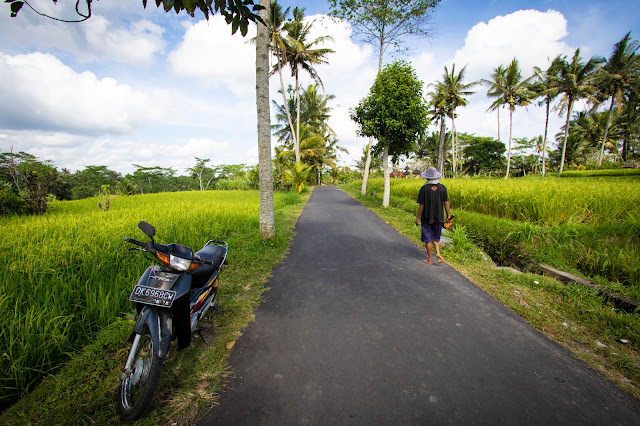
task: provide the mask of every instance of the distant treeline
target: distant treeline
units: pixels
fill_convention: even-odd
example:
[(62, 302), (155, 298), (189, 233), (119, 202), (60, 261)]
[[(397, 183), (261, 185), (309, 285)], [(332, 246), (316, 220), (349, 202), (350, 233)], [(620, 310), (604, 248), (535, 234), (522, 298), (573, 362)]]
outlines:
[[(52, 162), (47, 160), (42, 161), (35, 156), (24, 152), (0, 152), (0, 215), (19, 214), (37, 214), (46, 212), (50, 202), (56, 200), (75, 200), (98, 196), (123, 195), (200, 190), (243, 190), (258, 189), (258, 173), (257, 166), (248, 166), (244, 164), (208, 166), (209, 159), (195, 158), (195, 166), (186, 169), (187, 175), (178, 175), (176, 169), (157, 166), (147, 167), (134, 164), (135, 172), (124, 175), (103, 165), (90, 165), (73, 173), (66, 169), (58, 170)], [(293, 187), (282, 166), (274, 162), (274, 186), (276, 190), (288, 190)], [(333, 183), (342, 182), (361, 177), (357, 172), (353, 173), (347, 167), (336, 170), (328, 170), (326, 174)]]

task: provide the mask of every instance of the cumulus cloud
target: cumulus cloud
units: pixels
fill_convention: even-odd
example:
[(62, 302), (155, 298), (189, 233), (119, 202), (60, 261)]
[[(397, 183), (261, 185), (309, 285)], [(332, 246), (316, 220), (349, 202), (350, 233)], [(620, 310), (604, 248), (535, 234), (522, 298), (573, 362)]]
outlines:
[(194, 78), (196, 82), (211, 88), (225, 87), (233, 93), (243, 95), (255, 92), (255, 45), (248, 41), (256, 35), (256, 25), (249, 26), (249, 32), (244, 38), (238, 33), (231, 35), (229, 28), (222, 16), (216, 15), (208, 20), (202, 20), (195, 24), (189, 24), (183, 40), (175, 50), (169, 54), (167, 61), (171, 71), (180, 78)]
[[(533, 74), (533, 66), (539, 66), (544, 69), (557, 54), (570, 55), (575, 49), (562, 40), (567, 36), (567, 21), (561, 13), (553, 10), (543, 12), (535, 10), (520, 10), (510, 14), (496, 17), (486, 22), (477, 23), (468, 32), (463, 46), (456, 50), (454, 55), (439, 65), (419, 68), (418, 74), (427, 84), (441, 79), (446, 64), (450, 71), (453, 63), (458, 71), (467, 65), (465, 82), (477, 81), (488, 78), (495, 68), (502, 64), (506, 66), (513, 58), (517, 58), (524, 79)], [(497, 112), (487, 113), (486, 111), (492, 101), (486, 97), (487, 86), (476, 86), (477, 93), (469, 97), (469, 106), (457, 109), (459, 116), (456, 121), (457, 130), (485, 136), (497, 137)], [(534, 137), (544, 132), (544, 112), (534, 104), (526, 108), (518, 108), (514, 114), (514, 137)], [(501, 140), (507, 141), (509, 127), (509, 110), (501, 110)], [(556, 127), (560, 125), (560, 119), (552, 117), (552, 126)], [(418, 62), (424, 62), (424, 58), (418, 56)]]
[(77, 52), (86, 59), (91, 58), (98, 60), (103, 60), (107, 59), (119, 62), (145, 67), (153, 66), (155, 55), (164, 49), (165, 43), (162, 38), (164, 32), (163, 28), (147, 20), (143, 20), (132, 23), (129, 28), (118, 27), (113, 25), (105, 18), (101, 16), (92, 17), (91, 25), (82, 26), (87, 45), (86, 54)]
[[(23, 10), (17, 18), (9, 18), (9, 14), (0, 14), (0, 50), (7, 52), (14, 51), (18, 46), (29, 49), (50, 50), (72, 54), (80, 62), (118, 62), (148, 68), (155, 62), (155, 57), (165, 49), (164, 28), (145, 19), (130, 19), (126, 21), (113, 22), (107, 18), (98, 14), (93, 14), (89, 21), (73, 25), (44, 18), (28, 10)], [(56, 16), (61, 16), (55, 10), (49, 12)]]
[(96, 75), (90, 72), (78, 73), (50, 54), (35, 53), (26, 55), (9, 56), (0, 53), (0, 128), (17, 129), (45, 129), (53, 131), (66, 131), (70, 133), (95, 134), (105, 132), (122, 133), (161, 120), (168, 109), (170, 97), (166, 91), (158, 90), (147, 92), (136, 90), (111, 78), (98, 79)]

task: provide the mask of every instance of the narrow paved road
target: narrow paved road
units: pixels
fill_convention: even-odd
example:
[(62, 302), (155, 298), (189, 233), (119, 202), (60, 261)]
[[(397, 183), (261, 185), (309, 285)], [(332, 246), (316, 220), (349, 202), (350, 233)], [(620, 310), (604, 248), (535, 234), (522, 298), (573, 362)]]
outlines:
[(351, 424), (640, 424), (640, 402), (618, 389), (495, 300), (447, 265), (426, 265), (421, 262), (425, 252), (343, 192), (333, 187), (316, 187), (296, 226), (296, 234), (287, 259), (272, 271), (265, 302), (256, 310), (256, 318), (237, 342), (229, 361), (234, 373), (218, 403), (199, 423), (240, 425)]

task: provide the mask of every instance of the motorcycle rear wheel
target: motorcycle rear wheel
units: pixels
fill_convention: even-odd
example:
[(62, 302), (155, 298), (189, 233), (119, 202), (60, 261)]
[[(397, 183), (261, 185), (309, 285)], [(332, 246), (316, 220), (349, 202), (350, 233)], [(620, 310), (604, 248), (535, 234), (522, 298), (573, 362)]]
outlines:
[(131, 421), (136, 420), (142, 416), (149, 404), (158, 385), (161, 373), (163, 363), (163, 359), (157, 356), (157, 350), (147, 328), (144, 332), (141, 336), (139, 344), (136, 348), (132, 348), (133, 352), (135, 349), (133, 366), (126, 378), (121, 380), (118, 392), (118, 402), (117, 406), (121, 419), (127, 421)]

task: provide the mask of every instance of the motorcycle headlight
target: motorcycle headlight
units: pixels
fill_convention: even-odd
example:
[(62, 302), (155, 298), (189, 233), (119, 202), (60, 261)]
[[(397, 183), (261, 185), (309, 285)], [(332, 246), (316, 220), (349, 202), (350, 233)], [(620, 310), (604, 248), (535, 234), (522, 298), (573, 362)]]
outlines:
[(186, 259), (172, 255), (170, 255), (170, 267), (176, 270), (181, 271), (186, 271), (190, 269), (192, 261), (190, 259)]

